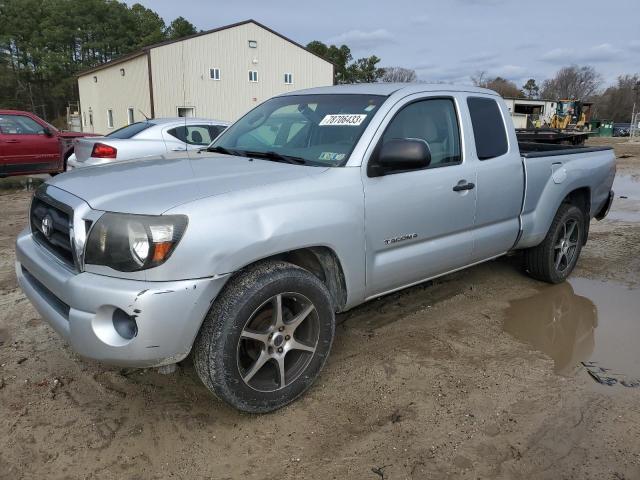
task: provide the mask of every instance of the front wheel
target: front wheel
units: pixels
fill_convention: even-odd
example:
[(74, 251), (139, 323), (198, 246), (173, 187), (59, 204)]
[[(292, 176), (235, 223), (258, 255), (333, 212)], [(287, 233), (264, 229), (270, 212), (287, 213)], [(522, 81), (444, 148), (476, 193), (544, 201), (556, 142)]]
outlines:
[(294, 400), (308, 389), (320, 372), (330, 351), (335, 331), (335, 319), (330, 295), (325, 285), (310, 272), (286, 262), (265, 262), (240, 273), (225, 288), (215, 302), (205, 320), (194, 345), (194, 365), (201, 380), (215, 395), (240, 410), (255, 413), (266, 413), (280, 408)]
[(559, 208), (546, 236), (541, 244), (525, 251), (525, 266), (529, 274), (536, 279), (556, 284), (565, 280), (575, 267), (584, 243), (585, 225), (585, 215), (578, 207), (568, 204), (563, 204)]

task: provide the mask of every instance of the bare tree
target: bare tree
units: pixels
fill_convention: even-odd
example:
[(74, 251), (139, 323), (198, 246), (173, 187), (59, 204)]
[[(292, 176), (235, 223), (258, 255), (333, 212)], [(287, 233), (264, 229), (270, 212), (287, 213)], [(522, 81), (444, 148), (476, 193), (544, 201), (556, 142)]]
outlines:
[(595, 105), (595, 114), (598, 118), (612, 120), (616, 122), (628, 122), (632, 111), (634, 111), (634, 103), (636, 104), (635, 111), (639, 109), (640, 93), (640, 74), (634, 75), (622, 75), (618, 77), (617, 84), (608, 87), (602, 94), (591, 97)]
[(486, 83), (486, 79), (487, 73), (486, 71), (478, 71), (474, 74), (470, 78), (474, 86), (481, 87), (485, 88), (484, 87)]
[(384, 73), (381, 79), (382, 82), (397, 83), (408, 83), (415, 82), (417, 78), (415, 70), (401, 67), (384, 67)]
[(494, 78), (488, 78), (485, 71), (478, 71), (476, 74), (471, 76), (471, 80), (475, 86), (492, 90), (504, 97), (517, 98), (523, 97), (524, 93), (513, 82), (498, 76)]
[(602, 77), (592, 66), (582, 66), (572, 65), (560, 69), (553, 78), (545, 80), (542, 84), (541, 93), (541, 97), (556, 100), (567, 99), (584, 100), (596, 94), (602, 83)]

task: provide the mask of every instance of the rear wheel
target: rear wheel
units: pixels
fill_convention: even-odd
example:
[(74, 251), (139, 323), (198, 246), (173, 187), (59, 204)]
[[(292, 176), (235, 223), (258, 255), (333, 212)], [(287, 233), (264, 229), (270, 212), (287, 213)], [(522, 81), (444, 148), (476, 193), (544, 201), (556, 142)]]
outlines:
[(234, 277), (216, 300), (204, 322), (194, 346), (194, 362), (196, 370), (202, 381), (215, 395), (242, 411), (258, 413), (273, 411), (293, 401), (310, 387), (322, 368), (331, 348), (335, 327), (335, 321), (330, 294), (324, 284), (310, 272), (285, 262), (265, 262)]
[(544, 241), (539, 245), (525, 251), (525, 265), (528, 272), (534, 278), (551, 283), (559, 283), (565, 280), (575, 267), (584, 243), (585, 225), (585, 215), (578, 207), (568, 204), (563, 204), (558, 210)]

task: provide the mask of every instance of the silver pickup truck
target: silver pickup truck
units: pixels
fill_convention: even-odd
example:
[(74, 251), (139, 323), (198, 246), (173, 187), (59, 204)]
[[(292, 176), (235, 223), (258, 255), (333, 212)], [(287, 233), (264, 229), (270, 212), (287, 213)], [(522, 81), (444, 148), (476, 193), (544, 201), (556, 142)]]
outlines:
[(612, 200), (615, 159), (612, 149), (519, 144), (505, 102), (493, 92), (483, 89), (425, 85), (364, 84), (311, 89), (274, 97), (243, 116), (205, 150), (79, 170), (56, 177), (37, 190), (32, 202), (28, 226), (16, 241), (16, 273), (22, 289), (45, 320), (82, 356), (123, 366), (162, 366), (180, 361), (192, 351), (195, 367), (204, 384), (219, 397), (242, 411), (268, 412), (291, 402), (310, 387), (328, 357), (335, 332), (335, 314), (391, 292), (522, 249), (528, 274), (545, 282), (562, 282), (571, 272), (588, 237), (590, 219), (605, 217)]

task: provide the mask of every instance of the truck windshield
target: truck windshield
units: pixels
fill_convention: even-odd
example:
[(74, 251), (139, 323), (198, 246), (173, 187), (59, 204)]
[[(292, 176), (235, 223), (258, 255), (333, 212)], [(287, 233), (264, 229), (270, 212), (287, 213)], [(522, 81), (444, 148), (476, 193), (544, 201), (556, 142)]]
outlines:
[(379, 107), (387, 97), (381, 96), (350, 94), (329, 94), (325, 95), (295, 95), (272, 98), (254, 109), (239, 120), (209, 146), (207, 150), (284, 162), (322, 166), (341, 166), (345, 164), (364, 130)]

